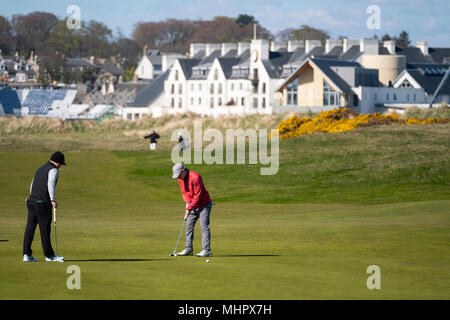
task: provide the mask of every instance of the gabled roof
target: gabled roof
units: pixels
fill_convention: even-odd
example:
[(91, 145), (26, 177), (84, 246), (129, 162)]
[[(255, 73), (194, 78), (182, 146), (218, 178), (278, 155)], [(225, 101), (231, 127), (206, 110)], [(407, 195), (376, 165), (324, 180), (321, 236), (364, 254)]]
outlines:
[(338, 57), (342, 54), (343, 50), (343, 47), (341, 46), (336, 46), (332, 48), (329, 52), (324, 55), (328, 56)]
[(236, 58), (229, 58), (221, 57), (217, 59), (224, 73), (226, 78), (228, 79), (231, 77), (232, 73), (232, 67), (238, 63), (240, 59)]
[(205, 58), (206, 52), (205, 54), (205, 50), (201, 50), (197, 52), (192, 58), (193, 59), (201, 59)]
[(289, 61), (288, 60), (288, 64), (291, 64), (295, 62), (301, 62), (300, 58), (301, 59), (305, 53), (305, 48), (303, 47), (299, 47), (295, 49), (292, 54)]
[(339, 57), (339, 60), (354, 61), (356, 61), (362, 54), (360, 51), (360, 46), (358, 45), (354, 45), (351, 47)]
[(236, 58), (237, 56), (237, 51), (236, 49), (232, 49), (230, 50), (224, 55), (223, 56), (223, 57), (228, 58)]
[(221, 56), (221, 50), (214, 50), (212, 53), (203, 59), (201, 61), (199, 65), (210, 64), (212, 64), (216, 58)]
[(432, 58), (435, 64), (436, 63), (447, 63), (446, 60), (450, 60), (450, 48), (429, 48), (429, 54)]
[(396, 54), (398, 55), (402, 55), (406, 56), (406, 59), (408, 63), (425, 63), (427, 62), (425, 58), (425, 57), (420, 49), (415, 47), (401, 48), (396, 47)]
[(184, 74), (186, 79), (190, 79), (192, 76), (192, 68), (195, 66), (199, 65), (201, 61), (200, 59), (178, 59), (180, 65)]
[(171, 70), (167, 70), (156, 78), (150, 81), (146, 87), (139, 92), (136, 96), (134, 101), (127, 106), (134, 107), (147, 107), (161, 95), (164, 91), (164, 82), (167, 78)]
[(285, 65), (290, 59), (292, 55), (292, 52), (282, 51), (271, 52), (273, 51), (269, 52), (269, 59), (267, 60), (263, 60), (262, 62), (270, 78), (278, 78), (281, 76), (283, 69), (283, 65)]
[(296, 71), (289, 76), (277, 90), (277, 91), (284, 87), (296, 77), (298, 72), (302, 67), (308, 63), (320, 70), (325, 76), (340, 92), (347, 93), (351, 93), (352, 91), (350, 85), (331, 69), (331, 67), (354, 67), (356, 68), (361, 67), (359, 63), (356, 62), (327, 59), (313, 58), (309, 58), (304, 61)]
[(153, 65), (162, 65), (162, 56), (160, 55), (148, 55), (147, 57)]
[[(407, 72), (425, 91), (429, 95), (433, 95), (441, 82), (442, 81), (446, 71), (450, 66), (449, 64), (408, 64), (407, 69), (396, 79), (399, 79), (402, 74)], [(450, 77), (446, 79), (438, 94), (450, 94)]]

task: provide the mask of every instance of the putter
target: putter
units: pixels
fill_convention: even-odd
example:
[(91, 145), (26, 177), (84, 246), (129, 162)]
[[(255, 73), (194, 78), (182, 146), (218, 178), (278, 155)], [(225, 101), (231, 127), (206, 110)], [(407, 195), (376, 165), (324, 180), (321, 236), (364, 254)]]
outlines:
[[(56, 223), (56, 208), (53, 208), (53, 219), (54, 223), (55, 239), (55, 255), (58, 256), (57, 252), (58, 252), (57, 240)], [(64, 262), (63, 260), (59, 260), (58, 258), (58, 262)]]
[(168, 256), (177, 256), (176, 252), (178, 245), (182, 232), (183, 229), (187, 219), (185, 218), (183, 221), (183, 223), (179, 233), (178, 239), (176, 243), (176, 245), (174, 249), (173, 253), (172, 253)]
[(56, 208), (53, 208), (53, 220), (54, 224), (55, 238), (55, 254), (57, 257), (57, 250), (58, 252), (57, 243), (57, 239), (56, 218)]

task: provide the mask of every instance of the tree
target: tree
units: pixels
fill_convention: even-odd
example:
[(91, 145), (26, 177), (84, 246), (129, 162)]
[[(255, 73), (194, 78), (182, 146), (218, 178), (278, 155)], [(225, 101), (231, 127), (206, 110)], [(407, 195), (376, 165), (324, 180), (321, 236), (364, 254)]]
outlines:
[(2, 16), (0, 16), (0, 48), (2, 52), (2, 53), (7, 55), (12, 53), (14, 50), (15, 45), (14, 42), (14, 38), (12, 32), (12, 28), (11, 24), (8, 19)]
[(406, 48), (410, 46), (411, 42), (409, 38), (409, 34), (405, 31), (403, 30), (399, 35), (397, 39), (396, 40), (396, 45), (401, 48)]
[(276, 38), (281, 41), (287, 41), (292, 40), (293, 36), (294, 29), (292, 28), (288, 28), (280, 31), (276, 34)]
[(11, 20), (12, 30), (16, 40), (16, 48), (20, 50), (23, 56), (27, 56), (32, 50), (42, 53), (48, 53), (48, 48), (46, 41), (52, 28), (58, 23), (58, 19), (54, 14), (43, 12), (33, 12), (27, 15), (14, 15)]
[(245, 14), (239, 14), (239, 15), (235, 20), (235, 21), (238, 25), (242, 27), (247, 26), (247, 25), (256, 23), (254, 16)]
[(293, 35), (292, 40), (320, 40), (324, 43), (326, 39), (329, 39), (329, 35), (328, 32), (323, 30), (314, 28), (307, 25), (303, 25), (298, 29), (293, 30)]
[(92, 20), (87, 23), (88, 24), (82, 23), (81, 31), (82, 35), (80, 50), (81, 56), (87, 57), (88, 56), (93, 56), (105, 58), (109, 58), (111, 55), (111, 50), (112, 30), (102, 23)]

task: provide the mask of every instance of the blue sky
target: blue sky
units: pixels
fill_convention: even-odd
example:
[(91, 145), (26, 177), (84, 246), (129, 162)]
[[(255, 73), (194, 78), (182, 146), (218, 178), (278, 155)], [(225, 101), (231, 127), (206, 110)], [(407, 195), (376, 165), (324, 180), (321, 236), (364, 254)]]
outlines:
[[(332, 38), (344, 35), (351, 38), (370, 37), (376, 34), (380, 36), (386, 33), (397, 36), (403, 29), (408, 32), (413, 43), (420, 40), (427, 41), (430, 47), (450, 47), (450, 26), (448, 22), (448, 16), (450, 12), (450, 1), (436, 0), (318, 0), (314, 1), (294, 0), (168, 0), (162, 1), (146, 0), (1, 0), (0, 14), (9, 17), (13, 14), (26, 14), (33, 11), (44, 11), (51, 12), (61, 18), (67, 17), (66, 9), (70, 5), (76, 5), (80, 7), (82, 20), (97, 20), (106, 24), (114, 31), (121, 30), (126, 36), (130, 36), (136, 23), (140, 22), (164, 20), (168, 18), (187, 19), (209, 19), (219, 15), (235, 17), (242, 13), (254, 15), (261, 24), (274, 33), (286, 28), (296, 28), (303, 24), (327, 30)], [(381, 30), (371, 30), (367, 28), (366, 22), (369, 16), (366, 11), (371, 4), (380, 7), (381, 17)]]

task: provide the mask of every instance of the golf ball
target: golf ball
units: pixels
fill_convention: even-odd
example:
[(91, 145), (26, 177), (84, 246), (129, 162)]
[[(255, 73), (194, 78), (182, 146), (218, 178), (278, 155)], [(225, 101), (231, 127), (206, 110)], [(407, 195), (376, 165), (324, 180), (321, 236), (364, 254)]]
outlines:
[(211, 261), (208, 259), (205, 261), (208, 263)]

